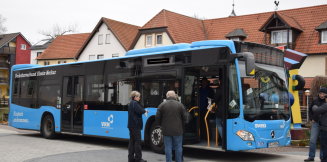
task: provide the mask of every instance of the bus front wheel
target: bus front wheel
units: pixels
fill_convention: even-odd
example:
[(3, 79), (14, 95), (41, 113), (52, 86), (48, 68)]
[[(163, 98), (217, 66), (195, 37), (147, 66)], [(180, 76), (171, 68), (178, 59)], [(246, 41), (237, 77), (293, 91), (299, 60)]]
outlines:
[(41, 134), (42, 132), (43, 137), (48, 138), (46, 139), (51, 139), (55, 137), (56, 133), (55, 135), (55, 126), (53, 116), (49, 114), (48, 114), (46, 115), (45, 115), (42, 121)]
[(160, 126), (155, 124), (156, 123), (153, 123), (150, 130), (150, 136), (149, 134), (150, 139), (149, 141), (151, 149), (155, 152), (158, 153), (164, 153), (164, 148), (163, 137), (162, 130)]

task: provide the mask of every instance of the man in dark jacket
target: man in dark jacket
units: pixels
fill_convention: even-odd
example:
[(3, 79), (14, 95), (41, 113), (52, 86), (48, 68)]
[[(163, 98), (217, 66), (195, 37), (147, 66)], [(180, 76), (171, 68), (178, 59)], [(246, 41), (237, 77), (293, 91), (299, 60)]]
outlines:
[(320, 140), (321, 146), (321, 150), (320, 150), (322, 153), (321, 162), (327, 162), (327, 97), (324, 104), (318, 107), (319, 106), (314, 105), (312, 109), (313, 111), (314, 116), (312, 117), (319, 117)]
[[(314, 113), (312, 109), (314, 105), (318, 106), (318, 107), (324, 104), (325, 102), (325, 97), (327, 94), (327, 88), (320, 88), (318, 96), (313, 101), (309, 108), (309, 121), (311, 121), (311, 125), (309, 149), (309, 157), (303, 161), (314, 161), (316, 150), (316, 145), (319, 135), (319, 115), (321, 114), (315, 113)], [(320, 150), (320, 158), (322, 158), (322, 153)]]
[(175, 158), (176, 162), (181, 162), (182, 160), (182, 149), (183, 133), (184, 125), (186, 120), (185, 109), (183, 105), (184, 104), (182, 104), (176, 100), (176, 96), (175, 92), (171, 90), (166, 93), (167, 100), (162, 103), (158, 106), (158, 109), (156, 115), (156, 120), (161, 127), (162, 128), (162, 132), (164, 136), (164, 141), (166, 158), (166, 162), (171, 162), (172, 160), (172, 151), (174, 147), (175, 153)]
[(131, 162), (145, 162), (147, 161), (142, 159), (141, 144), (141, 131), (143, 128), (143, 124), (142, 115), (146, 112), (143, 108), (139, 103), (140, 97), (140, 93), (136, 91), (132, 91), (131, 94), (131, 99), (132, 99), (129, 105), (128, 106), (128, 126), (130, 133), (130, 137), (128, 149), (128, 161)]

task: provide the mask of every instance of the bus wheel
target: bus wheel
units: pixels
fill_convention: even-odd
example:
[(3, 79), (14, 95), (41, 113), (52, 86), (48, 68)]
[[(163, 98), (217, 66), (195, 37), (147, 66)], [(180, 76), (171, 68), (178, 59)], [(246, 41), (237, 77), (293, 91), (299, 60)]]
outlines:
[(150, 136), (149, 134), (150, 140), (149, 139), (150, 147), (154, 152), (159, 153), (164, 153), (164, 148), (163, 137), (162, 130), (160, 126), (155, 124), (156, 123), (153, 123), (150, 130)]
[(52, 115), (49, 114), (47, 115), (43, 118), (42, 123), (41, 132), (43, 136), (44, 137), (48, 139), (50, 139), (54, 138), (56, 134), (55, 133), (55, 127), (54, 120)]

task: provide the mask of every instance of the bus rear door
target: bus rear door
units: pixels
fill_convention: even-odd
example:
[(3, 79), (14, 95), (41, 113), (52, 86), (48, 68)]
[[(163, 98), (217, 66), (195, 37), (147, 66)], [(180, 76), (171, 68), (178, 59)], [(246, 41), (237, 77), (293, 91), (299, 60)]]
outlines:
[(61, 131), (63, 132), (82, 133), (83, 131), (83, 104), (84, 80), (84, 76), (67, 76), (63, 78), (63, 88), (61, 112)]

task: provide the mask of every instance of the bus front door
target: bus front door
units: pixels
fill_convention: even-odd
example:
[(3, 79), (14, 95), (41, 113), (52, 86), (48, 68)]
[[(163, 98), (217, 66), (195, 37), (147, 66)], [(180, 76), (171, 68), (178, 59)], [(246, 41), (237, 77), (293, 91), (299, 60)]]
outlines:
[(63, 78), (63, 88), (61, 115), (61, 131), (63, 132), (82, 133), (83, 131), (83, 96), (84, 80), (84, 76), (67, 76)]

